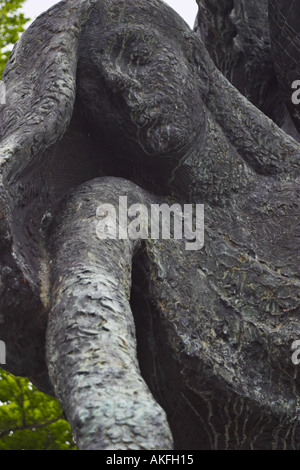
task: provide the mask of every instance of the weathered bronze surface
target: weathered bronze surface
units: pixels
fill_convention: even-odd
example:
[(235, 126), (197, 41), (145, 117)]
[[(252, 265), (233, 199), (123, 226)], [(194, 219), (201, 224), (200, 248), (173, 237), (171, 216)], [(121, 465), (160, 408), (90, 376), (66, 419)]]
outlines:
[[(255, 1), (199, 0), (199, 14), (194, 32), (165, 4), (158, 0), (71, 0), (58, 3), (34, 22), (16, 45), (3, 75), (8, 99), (0, 114), (0, 338), (7, 346), (7, 371), (28, 377), (42, 390), (59, 398), (80, 449), (298, 449), (300, 440), (299, 413), (299, 368), (291, 361), (293, 340), (300, 339), (299, 298), (299, 175), (300, 169), (299, 108), (291, 102), (293, 80), (299, 79), (299, 6), (291, 0)], [(127, 196), (129, 204), (205, 204), (205, 244), (200, 251), (186, 251), (185, 240), (98, 240), (96, 209), (102, 202), (118, 206), (119, 196)]]

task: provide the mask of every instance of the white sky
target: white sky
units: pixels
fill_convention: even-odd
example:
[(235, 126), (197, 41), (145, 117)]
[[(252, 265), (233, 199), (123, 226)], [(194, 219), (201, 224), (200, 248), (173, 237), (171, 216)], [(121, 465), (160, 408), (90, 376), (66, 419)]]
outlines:
[[(192, 29), (193, 27), (197, 12), (197, 7), (196, 0), (163, 0), (167, 3), (182, 16)], [(26, 16), (34, 20), (38, 15), (47, 10), (54, 4), (59, 2), (56, 0), (26, 0), (22, 9)]]

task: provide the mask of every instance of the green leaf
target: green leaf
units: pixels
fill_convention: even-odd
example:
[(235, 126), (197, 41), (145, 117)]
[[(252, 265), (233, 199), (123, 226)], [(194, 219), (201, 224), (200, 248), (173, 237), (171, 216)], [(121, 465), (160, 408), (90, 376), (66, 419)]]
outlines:
[(0, 369), (0, 450), (76, 450), (69, 424), (63, 419), (63, 415), (58, 401), (47, 395), (39, 391), (32, 385), (28, 379), (21, 377), (16, 377)]
[(25, 0), (14, 0), (10, 1), (4, 0), (0, 1), (0, 78), (1, 78), (5, 65), (8, 59), (11, 52), (13, 46), (17, 41), (19, 39), (20, 35), (25, 29), (24, 27), (29, 20), (29, 18), (25, 18), (24, 14), (19, 11), (23, 4)]

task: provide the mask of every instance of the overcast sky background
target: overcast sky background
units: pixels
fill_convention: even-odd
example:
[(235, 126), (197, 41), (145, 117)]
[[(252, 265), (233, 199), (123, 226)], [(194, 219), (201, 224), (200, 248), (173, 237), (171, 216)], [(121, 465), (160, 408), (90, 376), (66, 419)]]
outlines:
[[(182, 16), (192, 29), (193, 27), (197, 12), (197, 7), (196, 0), (165, 0), (166, 4), (167, 3)], [(37, 16), (50, 8), (50, 7), (59, 2), (56, 0), (26, 0), (22, 9), (26, 16), (34, 20)]]

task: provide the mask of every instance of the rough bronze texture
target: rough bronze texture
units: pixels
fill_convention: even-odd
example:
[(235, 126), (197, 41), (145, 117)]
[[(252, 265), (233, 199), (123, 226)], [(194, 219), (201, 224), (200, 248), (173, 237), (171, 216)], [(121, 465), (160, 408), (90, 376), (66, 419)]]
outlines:
[[(158, 0), (70, 0), (61, 2), (39, 17), (16, 44), (3, 76), (7, 92), (7, 104), (1, 108), (0, 180), (0, 337), (7, 345), (7, 371), (28, 377), (42, 390), (58, 398), (80, 449), (299, 449), (299, 367), (292, 362), (292, 342), (300, 338), (299, 303), (299, 198), (300, 146), (298, 142), (299, 110), (290, 102), (291, 80), (297, 80), (299, 17), (295, 1), (226, 1), (200, 0), (195, 34), (170, 7)], [(120, 196), (128, 198), (128, 204), (205, 204), (205, 244), (201, 250), (187, 251), (185, 239), (100, 240), (96, 234), (98, 205), (109, 203), (117, 209)]]

